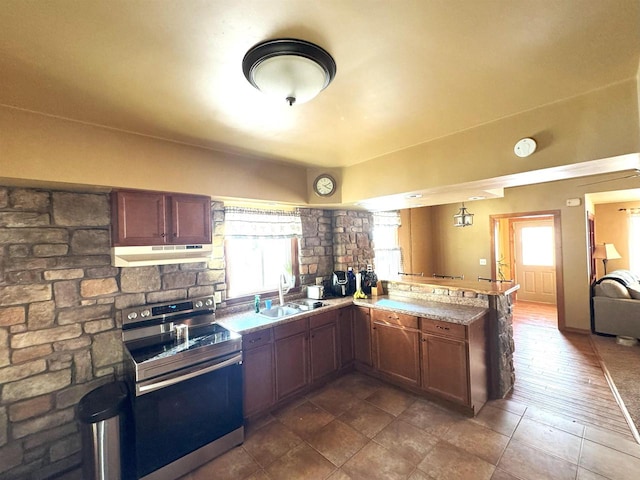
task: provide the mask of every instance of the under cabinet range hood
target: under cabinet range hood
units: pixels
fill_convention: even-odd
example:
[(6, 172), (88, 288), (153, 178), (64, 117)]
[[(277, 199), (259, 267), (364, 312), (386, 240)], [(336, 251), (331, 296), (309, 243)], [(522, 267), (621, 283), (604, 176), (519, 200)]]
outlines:
[(112, 266), (119, 267), (133, 267), (157, 265), (185, 263), (208, 262), (211, 258), (213, 248), (213, 244), (198, 244), (194, 245), (168, 245), (146, 246), (133, 246), (111, 247), (111, 260)]

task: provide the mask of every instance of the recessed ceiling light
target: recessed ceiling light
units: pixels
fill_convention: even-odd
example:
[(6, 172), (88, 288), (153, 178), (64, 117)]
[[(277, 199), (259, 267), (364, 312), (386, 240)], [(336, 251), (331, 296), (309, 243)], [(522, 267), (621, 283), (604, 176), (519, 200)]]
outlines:
[(420, 198), (424, 195), (421, 194), (410, 194), (406, 196), (407, 199), (411, 199)]
[(486, 199), (486, 197), (484, 196), (471, 196), (473, 197), (469, 197), (468, 200), (477, 200)]

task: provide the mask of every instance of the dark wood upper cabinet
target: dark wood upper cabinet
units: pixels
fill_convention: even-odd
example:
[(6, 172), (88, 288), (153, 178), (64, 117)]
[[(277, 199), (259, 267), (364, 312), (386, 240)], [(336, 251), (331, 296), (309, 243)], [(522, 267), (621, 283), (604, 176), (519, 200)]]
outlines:
[(113, 246), (140, 246), (172, 244), (212, 244), (211, 229), (211, 199), (206, 196), (177, 194), (158, 192), (120, 190), (112, 192), (112, 226)]

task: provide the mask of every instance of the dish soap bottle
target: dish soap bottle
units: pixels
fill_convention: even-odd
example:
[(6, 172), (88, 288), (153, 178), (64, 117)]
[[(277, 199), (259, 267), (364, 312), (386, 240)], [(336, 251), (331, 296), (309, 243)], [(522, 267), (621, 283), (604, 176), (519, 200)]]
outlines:
[(260, 295), (255, 295), (254, 300), (254, 305), (255, 313), (259, 313), (260, 311)]

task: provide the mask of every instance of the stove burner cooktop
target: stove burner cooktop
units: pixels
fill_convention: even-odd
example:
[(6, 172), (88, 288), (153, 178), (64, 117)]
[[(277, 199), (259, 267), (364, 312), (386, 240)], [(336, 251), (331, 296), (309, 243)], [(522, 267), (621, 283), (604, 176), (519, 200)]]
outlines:
[(200, 348), (209, 347), (226, 342), (232, 339), (235, 334), (217, 324), (213, 324), (206, 328), (207, 332), (200, 332), (199, 336), (192, 338), (186, 342), (174, 339), (163, 343), (150, 345), (135, 349), (130, 349), (130, 353), (133, 359), (138, 365), (147, 362), (151, 362), (183, 352), (193, 351)]
[(215, 323), (212, 297), (204, 297), (182, 302), (136, 307), (123, 311), (123, 334), (125, 357), (128, 371), (132, 372), (132, 379), (137, 382), (176, 372), (198, 364), (241, 351), (242, 347), (241, 336)]

